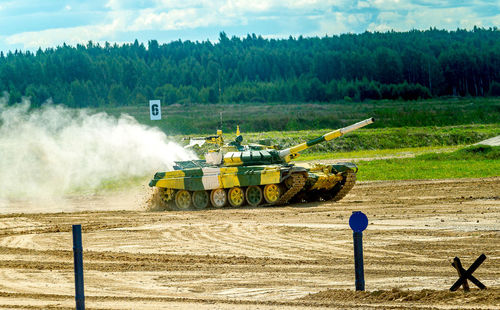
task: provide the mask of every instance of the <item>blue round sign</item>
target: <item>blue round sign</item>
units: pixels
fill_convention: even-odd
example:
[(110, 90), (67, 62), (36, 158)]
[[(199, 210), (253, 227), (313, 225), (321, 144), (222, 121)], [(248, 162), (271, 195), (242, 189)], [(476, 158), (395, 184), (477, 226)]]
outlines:
[(363, 231), (367, 228), (368, 224), (368, 219), (366, 215), (360, 211), (354, 211), (350, 217), (349, 220), (349, 225), (354, 232), (361, 232)]

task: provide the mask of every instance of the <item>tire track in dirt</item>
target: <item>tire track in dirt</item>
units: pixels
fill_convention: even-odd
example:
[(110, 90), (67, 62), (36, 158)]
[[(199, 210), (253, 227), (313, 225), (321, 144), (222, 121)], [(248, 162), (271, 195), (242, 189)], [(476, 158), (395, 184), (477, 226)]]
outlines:
[[(486, 179), (368, 182), (358, 183), (348, 196), (339, 203), (313, 203), (279, 207), (251, 208), (174, 212), (113, 211), (94, 210), (66, 213), (3, 214), (0, 219), (0, 306), (40, 309), (51, 307), (64, 309), (74, 307), (72, 268), (71, 224), (82, 223), (83, 233), (86, 294), (89, 307), (111, 309), (135, 308), (154, 309), (167, 307), (185, 309), (199, 308), (242, 309), (254, 308), (269, 309), (344, 308), (375, 309), (450, 309), (465, 299), (463, 295), (442, 296), (441, 290), (429, 292), (422, 303), (413, 299), (428, 288), (447, 289), (456, 279), (456, 272), (450, 266), (450, 259), (458, 255), (466, 267), (483, 251), (489, 257), (475, 275), (495, 293), (500, 286), (500, 177)], [(365, 274), (369, 296), (360, 296), (346, 288), (353, 288), (352, 233), (346, 224), (351, 212), (362, 209), (371, 220), (365, 235)], [(500, 303), (487, 292), (462, 307), (468, 308), (500, 309)], [(395, 288), (410, 289), (417, 295), (391, 291)], [(377, 299), (373, 292), (381, 289), (384, 297)], [(48, 289), (56, 295), (47, 294)]]

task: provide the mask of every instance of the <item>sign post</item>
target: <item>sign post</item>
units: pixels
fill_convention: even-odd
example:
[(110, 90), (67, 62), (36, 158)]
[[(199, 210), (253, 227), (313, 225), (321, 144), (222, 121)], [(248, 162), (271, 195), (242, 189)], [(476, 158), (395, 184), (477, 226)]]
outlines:
[(366, 228), (368, 224), (368, 220), (366, 215), (360, 211), (354, 211), (349, 220), (349, 225), (353, 231), (354, 251), (355, 275), (355, 283), (356, 291), (364, 291), (365, 289), (364, 273), (363, 256), (362, 233)]
[(82, 253), (83, 249), (82, 246), (81, 225), (72, 225), (73, 239), (74, 262), (75, 282), (75, 290), (76, 310), (85, 310), (84, 289), (83, 268), (83, 262)]
[(160, 100), (151, 100), (149, 101), (150, 109), (150, 119), (153, 120), (161, 120), (161, 105)]

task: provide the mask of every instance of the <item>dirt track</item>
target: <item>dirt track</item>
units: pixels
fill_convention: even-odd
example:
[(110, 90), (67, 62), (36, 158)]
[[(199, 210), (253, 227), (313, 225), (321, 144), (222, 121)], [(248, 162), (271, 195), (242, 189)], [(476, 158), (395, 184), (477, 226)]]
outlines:
[[(142, 212), (140, 190), (107, 197), (74, 197), (69, 204), (57, 203), (50, 211), (62, 210), (66, 213), (39, 213), (43, 208), (32, 203), (29, 207), (21, 202), (7, 205), (3, 212), (32, 212), (0, 215), (0, 309), (74, 308), (74, 295), (71, 224), (83, 224), (86, 307), (90, 309), (305, 309), (313, 308), (400, 309), (436, 308), (441, 309), (469, 308), (500, 309), (500, 177), (483, 179), (359, 183), (341, 203), (313, 203), (284, 207), (213, 210), (182, 212)], [(366, 293), (353, 293), (354, 283), (352, 233), (347, 224), (353, 210), (361, 210), (369, 216), (370, 224), (364, 235)], [(482, 252), (489, 257), (474, 275), (489, 288), (485, 291), (451, 293), (446, 291), (458, 277), (448, 261), (458, 255), (467, 269)]]
[(497, 136), (492, 138), (476, 143), (477, 144), (484, 144), (494, 146), (500, 146), (500, 136)]

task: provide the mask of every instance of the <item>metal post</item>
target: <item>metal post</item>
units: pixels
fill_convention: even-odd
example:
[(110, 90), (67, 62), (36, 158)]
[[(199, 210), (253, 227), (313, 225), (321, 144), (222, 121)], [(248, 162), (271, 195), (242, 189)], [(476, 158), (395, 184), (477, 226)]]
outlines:
[(362, 233), (362, 232), (353, 231), (353, 236), (354, 243), (355, 277), (355, 283), (356, 291), (364, 291), (365, 289), (364, 273), (363, 256)]
[(354, 211), (349, 219), (349, 225), (353, 231), (354, 254), (355, 272), (355, 283), (356, 291), (365, 291), (364, 271), (363, 256), (362, 233), (368, 226), (368, 219), (366, 215), (360, 211)]
[(82, 253), (83, 249), (82, 246), (81, 225), (73, 225), (72, 229), (73, 235), (73, 243), (74, 261), (75, 283), (75, 290), (76, 310), (85, 310), (84, 291), (83, 266), (83, 260)]

